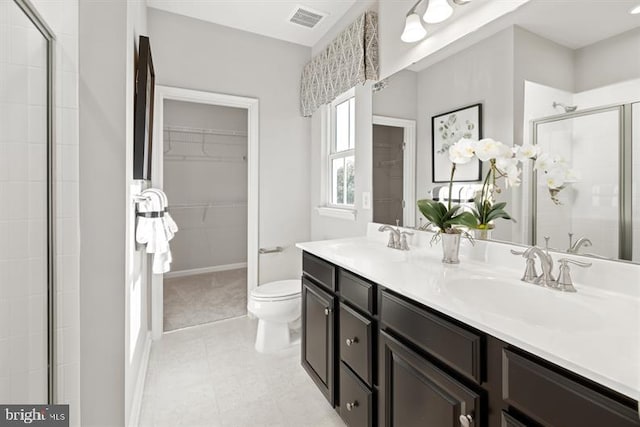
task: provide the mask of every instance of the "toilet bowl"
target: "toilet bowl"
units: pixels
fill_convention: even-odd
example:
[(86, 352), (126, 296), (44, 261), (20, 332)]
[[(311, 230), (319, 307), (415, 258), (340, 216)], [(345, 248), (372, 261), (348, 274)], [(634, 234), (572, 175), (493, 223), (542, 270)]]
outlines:
[(299, 279), (270, 282), (259, 286), (250, 293), (248, 300), (248, 313), (258, 319), (258, 326), (255, 344), (256, 351), (263, 353), (272, 352), (291, 346), (290, 327), (300, 326), (298, 321), (301, 315), (301, 283)]

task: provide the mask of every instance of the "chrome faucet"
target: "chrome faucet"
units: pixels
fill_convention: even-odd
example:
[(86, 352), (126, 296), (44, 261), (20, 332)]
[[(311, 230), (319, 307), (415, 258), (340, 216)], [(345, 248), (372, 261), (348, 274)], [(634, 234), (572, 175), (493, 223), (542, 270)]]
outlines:
[(524, 251), (523, 256), (527, 261), (527, 263), (532, 262), (536, 256), (540, 261), (542, 274), (529, 281), (528, 282), (546, 286), (550, 286), (555, 280), (553, 276), (553, 260), (548, 252), (536, 246), (534, 246)]
[[(570, 274), (569, 263), (582, 267), (588, 267), (592, 264), (563, 258), (559, 260), (560, 265), (559, 274), (559, 278), (556, 280), (553, 275), (553, 260), (548, 251), (535, 246), (522, 251), (518, 251), (510, 250), (513, 255), (522, 255), (526, 260), (526, 267), (525, 272), (521, 280), (525, 282), (534, 284), (565, 292), (576, 292), (571, 279)], [(540, 260), (542, 270), (542, 274), (538, 275), (535, 268), (535, 257)]]
[(378, 231), (382, 232), (389, 231), (389, 238), (388, 242), (387, 247), (405, 251), (409, 250), (409, 246), (407, 241), (407, 237), (412, 235), (415, 233), (404, 231), (400, 231), (399, 224), (399, 220), (396, 220), (396, 226), (395, 228), (389, 225), (383, 225), (379, 227)]
[(573, 239), (573, 233), (568, 233), (569, 237), (569, 249), (567, 249), (567, 253), (574, 254), (578, 254), (580, 249), (582, 246), (587, 247), (593, 246), (591, 240), (585, 237), (582, 237), (578, 239), (574, 244)]

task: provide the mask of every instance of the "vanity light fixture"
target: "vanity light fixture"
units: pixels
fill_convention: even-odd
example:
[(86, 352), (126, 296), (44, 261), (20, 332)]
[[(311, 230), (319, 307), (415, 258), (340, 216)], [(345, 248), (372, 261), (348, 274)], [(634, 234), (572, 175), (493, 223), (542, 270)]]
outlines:
[(633, 15), (640, 14), (640, 4), (632, 8), (629, 12), (629, 13)]
[(422, 26), (421, 18), (415, 10), (420, 3), (420, 0), (409, 12), (406, 16), (406, 18), (404, 30), (401, 36), (401, 41), (408, 43), (412, 43), (421, 40), (426, 36), (427, 32), (423, 25)]
[[(422, 21), (431, 24), (441, 23), (450, 17), (453, 13), (453, 7), (449, 4), (449, 0), (418, 0), (414, 6), (408, 12), (405, 19), (405, 26), (401, 38), (402, 42), (411, 43), (422, 40), (426, 36), (427, 32)], [(468, 4), (473, 0), (450, 0), (457, 6), (463, 6)], [(421, 18), (416, 9), (423, 3), (426, 3), (426, 10)]]
[(453, 14), (453, 9), (447, 0), (429, 0), (428, 6), (423, 16), (423, 18), (426, 23), (435, 24), (442, 22), (449, 18)]

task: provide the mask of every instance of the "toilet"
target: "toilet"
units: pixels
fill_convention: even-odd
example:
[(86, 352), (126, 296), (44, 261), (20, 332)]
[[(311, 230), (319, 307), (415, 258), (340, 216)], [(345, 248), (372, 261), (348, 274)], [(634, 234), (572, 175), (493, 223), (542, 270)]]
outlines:
[(247, 308), (250, 315), (258, 318), (258, 326), (255, 344), (256, 351), (263, 353), (273, 352), (291, 346), (290, 328), (297, 328), (301, 314), (301, 279), (293, 279), (266, 283), (254, 289), (250, 294)]

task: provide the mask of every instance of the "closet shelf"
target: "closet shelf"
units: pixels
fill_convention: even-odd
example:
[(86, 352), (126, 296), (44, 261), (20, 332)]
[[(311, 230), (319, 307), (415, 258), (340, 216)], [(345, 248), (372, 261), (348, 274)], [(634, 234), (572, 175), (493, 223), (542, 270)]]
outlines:
[(215, 129), (197, 128), (177, 126), (168, 126), (163, 129), (166, 132), (181, 133), (185, 134), (206, 135), (234, 136), (239, 137), (245, 137), (248, 135), (246, 131), (229, 130), (221, 129)]
[(247, 201), (239, 201), (235, 202), (199, 202), (195, 203), (173, 204), (169, 206), (169, 210), (180, 209), (186, 209), (209, 208), (224, 208), (247, 207)]
[(210, 162), (233, 163), (242, 163), (247, 161), (247, 156), (210, 156), (205, 154), (201, 155), (188, 155), (168, 154), (164, 154), (164, 161), (191, 161)]

